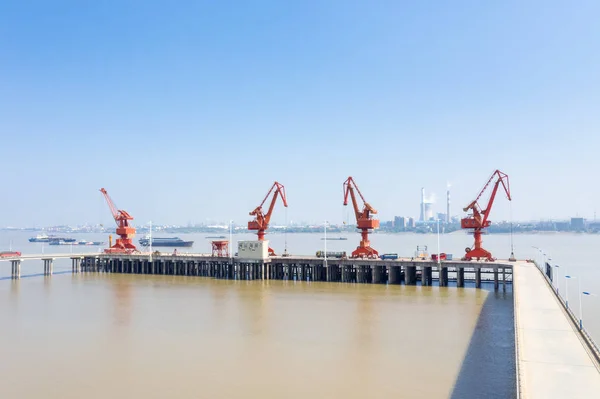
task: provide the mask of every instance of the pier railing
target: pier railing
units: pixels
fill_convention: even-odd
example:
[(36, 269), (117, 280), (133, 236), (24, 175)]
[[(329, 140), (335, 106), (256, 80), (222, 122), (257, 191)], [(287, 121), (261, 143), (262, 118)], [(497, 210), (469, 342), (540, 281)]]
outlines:
[(544, 277), (546, 282), (563, 307), (563, 309), (568, 315), (570, 320), (579, 332), (598, 365), (600, 365), (600, 347), (594, 340), (586, 329), (584, 325), (580, 324), (580, 320), (577, 315), (575, 315), (571, 308), (568, 306), (566, 301), (555, 288), (552, 280), (548, 273), (544, 272), (544, 270), (537, 261), (533, 261), (537, 268)]

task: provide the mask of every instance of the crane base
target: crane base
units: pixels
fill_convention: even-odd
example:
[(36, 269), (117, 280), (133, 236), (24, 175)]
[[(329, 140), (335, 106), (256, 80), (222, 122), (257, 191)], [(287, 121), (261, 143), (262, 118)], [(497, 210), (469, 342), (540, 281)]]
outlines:
[(378, 253), (378, 251), (370, 247), (357, 247), (357, 249), (352, 252), (351, 257), (352, 258), (356, 259), (357, 258), (362, 258), (375, 259), (379, 258)]
[(465, 256), (461, 260), (467, 261), (476, 260), (495, 261), (496, 259), (492, 257), (492, 254), (488, 251), (482, 248), (476, 248), (466, 252)]

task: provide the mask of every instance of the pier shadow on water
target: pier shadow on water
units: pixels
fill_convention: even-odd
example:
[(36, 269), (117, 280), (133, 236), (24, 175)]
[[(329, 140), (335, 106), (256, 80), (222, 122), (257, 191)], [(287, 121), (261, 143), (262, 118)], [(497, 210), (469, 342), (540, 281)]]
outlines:
[(516, 383), (513, 296), (512, 292), (492, 292), (488, 294), (479, 316), (465, 356), (451, 395), (451, 399), (490, 398), (499, 398), (503, 399), (516, 398)]

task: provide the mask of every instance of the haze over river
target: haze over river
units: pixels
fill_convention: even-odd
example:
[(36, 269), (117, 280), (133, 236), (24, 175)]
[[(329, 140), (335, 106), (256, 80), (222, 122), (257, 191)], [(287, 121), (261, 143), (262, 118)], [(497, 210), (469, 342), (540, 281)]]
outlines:
[[(231, 398), (236, 397), (285, 398), (461, 398), (478, 397), (505, 398), (514, 396), (514, 344), (512, 292), (495, 294), (487, 289), (356, 284), (273, 281), (234, 281), (195, 277), (59, 273), (70, 270), (70, 261), (56, 261), (53, 277), (34, 276), (15, 281), (0, 279), (0, 398), (104, 398), (108, 397), (179, 398)], [(516, 257), (533, 258), (539, 252), (530, 246), (542, 247), (555, 263), (582, 280), (582, 289), (600, 293), (600, 275), (591, 250), (600, 244), (600, 236), (584, 235), (514, 235)], [(412, 256), (417, 245), (428, 245), (431, 254), (437, 251), (437, 235), (373, 234), (371, 245), (380, 251)], [(319, 234), (267, 234), (278, 254), (287, 246), (289, 253), (310, 255), (325, 245)], [(0, 232), (0, 250), (14, 249), (26, 253), (41, 253), (43, 244), (26, 242), (31, 232)], [(461, 232), (440, 236), (441, 250), (459, 258), (473, 239)], [(594, 336), (600, 336), (600, 297), (584, 298), (584, 321)], [(509, 235), (484, 235), (484, 245), (500, 258), (507, 258), (511, 251)], [(178, 252), (210, 252), (208, 234), (177, 234), (196, 241), (193, 248), (179, 248)], [(358, 244), (359, 234), (350, 234), (347, 241), (327, 241), (327, 250), (350, 252)], [(22, 275), (42, 273), (41, 261), (24, 261)], [(571, 281), (569, 302), (578, 310), (577, 282)], [(67, 253), (72, 247), (43, 245), (44, 253)], [(78, 234), (74, 238), (107, 241), (106, 235)], [(10, 263), (0, 262), (0, 276), (10, 276)], [(98, 248), (73, 246), (73, 252), (95, 252)], [(249, 234), (234, 234), (234, 241), (254, 238)], [(560, 278), (560, 290), (564, 290), (564, 278)]]

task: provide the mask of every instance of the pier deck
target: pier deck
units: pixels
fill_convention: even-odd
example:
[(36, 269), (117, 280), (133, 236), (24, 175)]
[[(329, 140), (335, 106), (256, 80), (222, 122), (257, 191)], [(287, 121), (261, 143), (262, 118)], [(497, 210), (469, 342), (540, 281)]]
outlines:
[(520, 399), (538, 398), (542, 399), (561, 398), (593, 398), (600, 397), (600, 370), (578, 330), (570, 320), (569, 316), (540, 271), (534, 263), (518, 262), (513, 270), (515, 311), (515, 326), (517, 345), (517, 362)]

